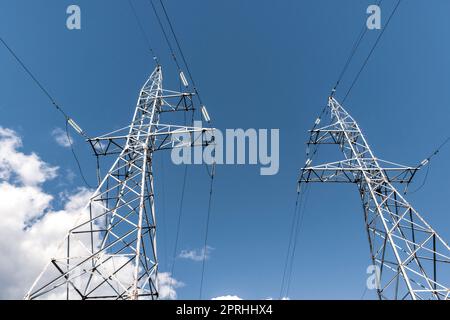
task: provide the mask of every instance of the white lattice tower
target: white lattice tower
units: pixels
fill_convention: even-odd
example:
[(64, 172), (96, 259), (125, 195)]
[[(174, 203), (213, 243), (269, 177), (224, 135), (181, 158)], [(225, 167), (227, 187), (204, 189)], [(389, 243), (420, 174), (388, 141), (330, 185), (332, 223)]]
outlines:
[[(129, 126), (102, 136), (88, 140), (97, 156), (115, 155), (117, 158), (93, 194), (75, 226), (67, 234), (56, 255), (51, 260), (39, 276), (26, 296), (26, 299), (48, 298), (79, 299), (158, 299), (158, 263), (156, 237), (156, 218), (153, 161), (155, 152), (159, 150), (206, 145), (212, 135), (211, 129), (165, 124), (160, 123), (163, 114), (182, 112), (190, 112), (194, 111), (193, 94), (164, 90), (162, 86), (162, 68), (158, 65), (144, 85), (140, 92), (132, 122)], [(197, 137), (190, 140), (178, 138), (184, 135)]]
[(312, 166), (312, 160), (308, 159), (300, 174), (299, 183), (328, 182), (355, 183), (358, 187), (364, 209), (364, 216), (373, 264), (379, 268), (379, 279), (377, 292), (380, 299), (450, 299), (450, 247), (414, 208), (408, 203), (403, 194), (396, 190), (396, 184), (410, 182), (418, 168), (403, 166), (376, 158), (370, 148), (357, 123), (343, 107), (331, 96), (328, 103), (328, 111), (331, 115), (331, 121), (328, 125), (318, 128), (321, 119), (316, 120), (316, 127), (311, 131), (308, 145), (331, 144), (338, 145), (344, 156), (344, 160), (320, 165)]

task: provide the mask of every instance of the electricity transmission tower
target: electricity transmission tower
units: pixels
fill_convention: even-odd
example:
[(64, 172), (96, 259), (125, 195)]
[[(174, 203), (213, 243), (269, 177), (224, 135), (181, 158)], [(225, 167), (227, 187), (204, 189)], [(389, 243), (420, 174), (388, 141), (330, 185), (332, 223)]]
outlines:
[[(378, 268), (377, 292), (379, 299), (450, 299), (450, 247), (408, 202), (395, 186), (401, 183), (409, 183), (416, 172), (417, 168), (407, 167), (381, 160), (375, 157), (355, 120), (334, 98), (330, 96), (327, 110), (331, 115), (331, 122), (319, 128), (320, 118), (316, 119), (315, 128), (311, 130), (308, 145), (316, 149), (301, 171), (299, 183), (326, 182), (355, 183), (358, 187), (364, 209), (364, 217), (373, 265)], [(312, 159), (321, 143), (338, 145), (344, 156), (344, 160), (320, 165), (312, 166)]]
[[(156, 218), (153, 159), (155, 151), (176, 148), (208, 145), (213, 130), (202, 128), (159, 123), (163, 114), (173, 114), (179, 112), (190, 112), (194, 111), (193, 93), (188, 93), (164, 90), (162, 86), (162, 68), (158, 65), (144, 85), (140, 92), (132, 122), (129, 126), (99, 137), (88, 140), (97, 156), (116, 155), (116, 160), (91, 197), (76, 226), (70, 230), (59, 248), (58, 256), (52, 258), (27, 294), (26, 299), (48, 298), (55, 299), (158, 299), (158, 263), (156, 237)], [(182, 72), (180, 76), (184, 86), (189, 86)], [(194, 138), (189, 140), (179, 138), (187, 135)], [(202, 106), (202, 113), (207, 111)]]

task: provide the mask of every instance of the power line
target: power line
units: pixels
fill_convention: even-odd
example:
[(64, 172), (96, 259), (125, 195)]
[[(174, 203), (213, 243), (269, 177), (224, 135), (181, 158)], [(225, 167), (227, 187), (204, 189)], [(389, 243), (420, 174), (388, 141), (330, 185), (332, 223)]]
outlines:
[(423, 160), (419, 166), (420, 167), (428, 164), (432, 159), (433, 158), (440, 152), (443, 147), (447, 145), (450, 141), (450, 136), (448, 136), (438, 147), (435, 151), (430, 154), (425, 160)]
[(421, 184), (418, 188), (413, 191), (409, 192), (407, 191), (409, 184), (409, 182), (407, 185), (405, 189), (404, 194), (408, 193), (411, 194), (415, 193), (422, 189), (426, 183), (427, 179), (428, 179), (429, 173), (431, 166), (431, 161), (450, 141), (450, 136), (448, 136), (438, 147), (435, 151), (434, 151), (416, 167), (416, 171), (417, 170), (425, 166), (427, 166), (427, 170), (424, 178)]
[(367, 286), (366, 284), (365, 286), (365, 291), (364, 289), (362, 296), (361, 294), (360, 300), (364, 300), (364, 298), (367, 292), (368, 287)]
[(283, 274), (281, 284), (279, 298), (280, 300), (283, 296), (283, 293), (285, 285), (287, 270), (289, 262), (289, 256), (290, 256), (293, 239), (294, 231), (296, 223), (298, 207), (299, 205), (300, 192), (297, 192), (297, 196), (294, 209), (294, 212), (291, 225), (288, 248), (286, 255), (284, 266)]
[[(366, 25), (366, 23), (365, 22), (358, 36), (355, 41), (351, 51), (341, 72), (332, 91), (331, 96), (333, 96), (337, 89), (352, 60), (358, 49), (362, 41), (366, 34), (368, 29)], [(380, 6), (383, 0), (379, 0), (376, 6)]]
[(42, 84), (34, 75), (31, 71), (18, 56), (2, 37), (0, 37), (0, 40), (5, 47), (20, 65), (35, 83), (40, 89), (47, 97), (57, 110), (63, 115), (66, 120), (71, 118), (69, 118), (69, 117), (65, 112), (56, 102), (49, 92)]
[(164, 258), (166, 266), (168, 266), (167, 253), (167, 234), (166, 212), (166, 207), (165, 186), (165, 172), (164, 159), (162, 154), (160, 157), (161, 177), (161, 181), (162, 185), (161, 189), (162, 199), (162, 216), (163, 230), (164, 250)]
[(385, 26), (381, 31), (370, 51), (363, 64), (359, 70), (351, 85), (346, 94), (342, 102), (343, 103), (345, 102), (347, 98), (354, 86), (358, 80), (361, 74), (368, 62), (384, 33), (388, 27), (390, 22), (392, 18), (396, 12), (402, 0), (398, 0), (397, 4), (396, 5), (390, 15), (387, 21)]
[(294, 236), (293, 241), (293, 247), (291, 256), (290, 261), (289, 272), (287, 280), (286, 295), (287, 298), (289, 295), (291, 281), (292, 277), (293, 267), (296, 250), (297, 245), (299, 237), (300, 231), (303, 225), (304, 216), (305, 214), (305, 210), (308, 199), (310, 189), (309, 189), (307, 185), (305, 192), (305, 198), (300, 205), (301, 205), (298, 218)]
[(49, 92), (25, 64), (14, 51), (1, 36), (0, 41), (29, 76), (49, 100), (56, 109), (58, 111), (63, 115), (65, 119), (65, 123), (67, 138), (70, 145), (71, 151), (77, 165), (81, 178), (88, 188), (91, 188), (85, 177), (81, 166), (79, 160), (73, 147), (72, 141), (68, 133), (68, 125), (70, 125), (78, 134), (87, 139), (88, 137), (84, 132), (72, 118), (68, 116), (68, 115)]
[(404, 194), (413, 194), (417, 192), (422, 189), (425, 185), (428, 178), (429, 173), (430, 171), (431, 165), (428, 165), (427, 168), (427, 170), (424, 178), (422, 182), (419, 187), (414, 190), (410, 192), (407, 189), (409, 185), (408, 183), (407, 186), (406, 186)]
[(279, 298), (280, 300), (284, 297), (283, 293), (286, 292), (285, 296), (289, 295), (290, 286), (292, 277), (294, 260), (298, 241), (301, 228), (302, 228), (305, 212), (306, 206), (308, 199), (310, 190), (308, 184), (303, 191), (300, 190), (300, 186), (299, 184), (297, 195), (294, 212), (289, 239), (289, 243), (285, 261), (283, 275), (281, 283)]
[(283, 293), (285, 292), (285, 296), (289, 295), (290, 286), (292, 277), (294, 260), (298, 241), (301, 228), (303, 224), (304, 214), (305, 216), (305, 210), (310, 189), (309, 189), (307, 184), (305, 190), (297, 193), (297, 198), (293, 216), (291, 229), (289, 238), (289, 242), (284, 268), (280, 291), (279, 298), (280, 300), (284, 297)]
[(205, 236), (203, 253), (201, 278), (200, 287), (199, 299), (201, 300), (202, 298), (203, 287), (205, 268), (207, 253), (208, 245), (207, 247), (208, 241), (209, 230), (210, 222), (211, 208), (213, 192), (213, 186), (215, 174), (215, 163), (213, 163), (212, 169), (210, 177), (211, 178), (210, 185), (207, 216), (206, 225)]
[(135, 19), (138, 26), (140, 30), (142, 36), (148, 47), (148, 48), (152, 55), (157, 65), (158, 64), (159, 66), (159, 61), (157, 56), (153, 48), (152, 47), (150, 39), (143, 26), (138, 16), (135, 8), (131, 0), (128, 0), (129, 6), (130, 6)]
[(188, 165), (185, 165), (183, 179), (181, 196), (180, 201), (178, 217), (177, 224), (175, 241), (172, 260), (171, 271), (171, 277), (169, 288), (172, 288), (172, 284), (174, 276), (174, 272), (175, 264), (177, 253), (178, 248), (179, 236), (181, 225), (182, 216), (183, 210), (183, 205), (185, 193), (186, 184), (188, 172)]
[[(280, 290), (279, 299), (283, 299), (283, 292), (286, 291), (286, 295), (288, 294), (292, 275), (292, 270), (293, 262), (295, 254), (296, 246), (299, 230), (299, 221), (301, 215), (301, 220), (303, 220), (303, 212), (305, 208), (306, 202), (303, 201), (304, 193), (309, 190), (307, 185), (304, 192), (300, 191), (301, 186), (299, 183), (297, 194), (290, 232), (288, 248), (286, 256)], [(329, 110), (328, 106), (325, 106), (316, 120), (311, 130), (311, 131), (315, 130), (320, 123), (323, 117), (327, 115)], [(315, 157), (318, 151), (317, 144), (311, 154), (311, 152), (309, 144), (306, 153), (307, 160), (312, 161)], [(303, 208), (299, 207), (303, 205)], [(301, 227), (301, 221), (300, 224)]]
[(73, 146), (73, 143), (71, 138), (69, 134), (68, 127), (69, 123), (67, 120), (65, 128), (66, 134), (71, 151), (72, 154), (76, 163), (81, 177), (83, 181), (88, 188), (92, 189), (92, 187), (87, 181), (87, 180), (84, 175), (80, 162)]
[[(186, 185), (188, 174), (188, 166), (186, 163), (184, 170), (183, 180), (180, 201), (178, 217), (176, 230), (176, 234), (174, 248), (173, 252), (171, 269), (170, 274), (171, 272), (171, 277), (170, 281), (169, 288), (172, 288), (172, 285), (174, 277), (174, 271), (176, 262), (178, 247), (179, 237), (181, 226), (185, 193)], [(194, 119), (194, 113), (192, 110), (191, 115), (190, 123), (193, 127)], [(187, 113), (183, 113), (184, 121), (184, 125), (187, 125), (188, 121), (186, 114)]]
[(157, 20), (162, 32), (165, 39), (166, 43), (167, 44), (172, 57), (176, 65), (179, 72), (181, 72), (181, 68), (176, 57), (175, 51), (174, 51), (171, 43), (165, 29), (157, 10), (156, 6), (154, 5), (153, 0), (149, 0), (150, 3)]
[(1, 36), (0, 41), (15, 59), (19, 64), (35, 83), (41, 91), (45, 94), (52, 104), (64, 117), (67, 122), (75, 129), (77, 133), (81, 135), (85, 138), (89, 138), (74, 121), (62, 108), (56, 101), (46, 88), (42, 84), (37, 78), (25, 64), (18, 56), (14, 51), (6, 42)]
[(168, 22), (170, 29), (174, 38), (178, 49), (181, 55), (184, 64), (188, 73), (188, 75), (192, 83), (194, 91), (195, 92), (200, 103), (202, 105), (202, 101), (197, 88), (191, 72), (188, 64), (177, 37), (172, 24), (162, 0), (159, 0), (166, 18)]

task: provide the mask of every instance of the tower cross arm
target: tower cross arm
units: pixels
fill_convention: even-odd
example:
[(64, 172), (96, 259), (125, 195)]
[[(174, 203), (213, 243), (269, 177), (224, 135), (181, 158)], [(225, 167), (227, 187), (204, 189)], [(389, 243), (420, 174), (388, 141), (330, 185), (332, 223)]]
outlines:
[(383, 178), (383, 172), (390, 183), (410, 183), (414, 177), (419, 168), (415, 167), (410, 167), (401, 165), (387, 161), (377, 159), (377, 161), (380, 166), (370, 166), (371, 161), (363, 161), (368, 165), (364, 167), (359, 166), (356, 158), (312, 166), (310, 160), (308, 160), (305, 167), (301, 169), (299, 181), (307, 183), (311, 182), (356, 183), (360, 182), (365, 172), (372, 177), (374, 181), (381, 180), (382, 182)]
[[(154, 151), (185, 147), (206, 146), (212, 143), (215, 130), (214, 128), (205, 128), (201, 127), (160, 124), (152, 124), (152, 129), (150, 134), (150, 148)], [(89, 139), (88, 140), (95, 155), (99, 156), (103, 156), (115, 154), (120, 154), (126, 148), (143, 149), (144, 145), (139, 143), (140, 139), (139, 132), (135, 132), (131, 135), (128, 133), (131, 126), (126, 127), (108, 134)], [(147, 130), (148, 126), (141, 126), (140, 130)]]

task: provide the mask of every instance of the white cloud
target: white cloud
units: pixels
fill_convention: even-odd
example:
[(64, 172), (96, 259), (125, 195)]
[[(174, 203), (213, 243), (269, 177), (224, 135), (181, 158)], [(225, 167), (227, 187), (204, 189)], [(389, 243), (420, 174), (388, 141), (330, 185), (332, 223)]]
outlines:
[[(60, 196), (65, 203), (63, 210), (55, 211), (52, 207), (53, 196), (45, 192), (42, 187), (43, 183), (56, 177), (58, 168), (49, 165), (40, 159), (35, 153), (25, 154), (18, 150), (23, 144), (16, 132), (0, 127), (0, 220), (0, 256), (2, 260), (0, 264), (0, 298), (7, 299), (18, 299), (22, 298), (31, 285), (35, 278), (57, 250), (57, 246), (64, 237), (68, 229), (73, 226), (81, 214), (91, 194), (88, 189), (79, 189), (73, 195), (61, 191)], [(176, 289), (183, 286), (182, 282), (172, 278), (169, 273), (160, 273), (158, 278), (160, 299), (177, 299)]]
[(211, 300), (243, 300), (243, 299), (235, 295), (223, 295), (225, 296), (220, 296), (212, 298)]
[(32, 186), (16, 186), (4, 181), (0, 185), (0, 218), (2, 222), (0, 226), (0, 256), (2, 260), (0, 264), (0, 298), (11, 299), (18, 299), (22, 298), (36, 277), (54, 253), (57, 246), (67, 231), (74, 223), (90, 194), (87, 190), (81, 189), (74, 195), (72, 195), (62, 211), (51, 211), (52, 196), (44, 192), (40, 187)]
[(56, 177), (58, 168), (47, 164), (34, 153), (26, 154), (18, 150), (22, 147), (22, 141), (15, 131), (0, 127), (0, 255), (1, 259), (0, 268), (0, 298), (7, 299), (18, 299), (22, 298), (55, 249), (56, 244), (61, 240), (68, 228), (72, 226), (74, 219), (89, 193), (84, 189), (80, 189), (73, 195), (69, 197), (63, 210), (54, 211), (51, 204), (54, 197), (44, 191), (42, 187), (43, 183)]
[(0, 127), (0, 179), (3, 180), (17, 182), (23, 185), (31, 186), (35, 186), (56, 177), (58, 168), (50, 166), (44, 162), (34, 153), (27, 155), (17, 150), (22, 146), (22, 141), (13, 130), (7, 129)]
[(206, 246), (206, 248), (197, 249), (193, 250), (182, 250), (180, 254), (179, 255), (180, 258), (193, 260), (194, 261), (201, 261), (204, 259), (202, 258), (208, 259), (210, 258), (210, 254), (213, 249), (212, 247), (208, 246)]
[(159, 298), (165, 300), (173, 300), (177, 298), (176, 288), (184, 287), (184, 283), (177, 280), (171, 277), (171, 273), (169, 272), (160, 272), (158, 274), (159, 294)]
[[(212, 298), (211, 300), (243, 300), (242, 298), (236, 295), (222, 295), (224, 296), (220, 296)], [(290, 300), (290, 298), (288, 297), (282, 297), (281, 300)], [(269, 297), (264, 300), (273, 300), (273, 298), (271, 297)]]
[[(82, 187), (71, 194), (64, 192), (60, 193), (65, 204), (61, 210), (56, 210), (51, 206), (55, 196), (48, 193), (43, 189), (42, 184), (47, 181), (56, 177), (58, 168), (49, 165), (43, 161), (34, 153), (24, 154), (18, 150), (23, 144), (16, 132), (0, 127), (0, 272), (0, 299), (22, 299), (38, 275), (58, 250), (57, 248), (69, 228), (73, 227), (77, 220), (86, 213), (85, 206), (91, 195), (91, 191)], [(171, 278), (169, 273), (160, 273), (158, 278), (160, 286), (160, 298), (165, 299), (176, 299), (176, 289), (185, 284)], [(51, 298), (60, 298), (56, 292)], [(128, 276), (132, 277), (132, 272), (124, 272)]]
[(52, 133), (53, 138), (54, 138), (58, 145), (68, 148), (69, 147), (73, 144), (73, 140), (72, 137), (67, 135), (66, 131), (58, 127), (53, 130)]

